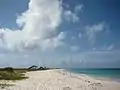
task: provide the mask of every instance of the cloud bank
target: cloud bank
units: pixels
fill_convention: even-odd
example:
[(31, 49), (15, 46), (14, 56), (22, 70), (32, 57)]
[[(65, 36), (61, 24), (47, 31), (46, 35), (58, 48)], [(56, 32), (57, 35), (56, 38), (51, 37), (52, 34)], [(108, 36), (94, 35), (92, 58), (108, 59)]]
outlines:
[(29, 4), (28, 5), (28, 10), (22, 13), (17, 17), (16, 22), (20, 28), (23, 28), (19, 30), (14, 30), (6, 28), (0, 28), (0, 47), (3, 48), (12, 49), (10, 50), (17, 49), (22, 50), (27, 48), (28, 49), (33, 49), (37, 47), (40, 47), (42, 49), (55, 48), (61, 45), (63, 45), (62, 39), (66, 38), (64, 32), (58, 32), (58, 29), (57, 29), (61, 22), (61, 17), (62, 9), (61, 2), (57, 0), (30, 0)]

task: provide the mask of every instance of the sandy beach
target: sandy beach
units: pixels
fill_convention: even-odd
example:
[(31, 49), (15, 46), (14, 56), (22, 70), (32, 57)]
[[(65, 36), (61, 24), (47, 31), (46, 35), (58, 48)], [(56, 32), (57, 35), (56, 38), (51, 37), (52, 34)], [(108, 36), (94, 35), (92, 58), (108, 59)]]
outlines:
[(38, 71), (34, 71), (28, 72), (27, 71), (26, 76), (30, 77), (28, 79), (19, 81), (9, 82), (7, 83), (14, 84), (13, 86), (10, 86), (6, 88), (0, 89), (1, 90), (120, 90), (120, 82), (118, 82), (110, 80), (100, 80), (86, 75), (80, 74), (76, 74), (68, 72), (64, 71), (66, 70), (61, 70), (57, 69), (59, 70), (54, 70)]

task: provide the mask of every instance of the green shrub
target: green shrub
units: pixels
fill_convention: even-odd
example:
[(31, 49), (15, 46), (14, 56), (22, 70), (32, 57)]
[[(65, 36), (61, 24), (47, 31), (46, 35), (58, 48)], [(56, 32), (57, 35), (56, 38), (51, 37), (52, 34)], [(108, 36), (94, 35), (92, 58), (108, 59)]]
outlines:
[(14, 71), (12, 72), (6, 71), (2, 71), (1, 73), (0, 71), (0, 80), (20, 80), (28, 78), (26, 77), (25, 76), (23, 73), (16, 72)]
[(13, 68), (11, 67), (7, 67), (3, 69), (8, 72), (13, 72)]

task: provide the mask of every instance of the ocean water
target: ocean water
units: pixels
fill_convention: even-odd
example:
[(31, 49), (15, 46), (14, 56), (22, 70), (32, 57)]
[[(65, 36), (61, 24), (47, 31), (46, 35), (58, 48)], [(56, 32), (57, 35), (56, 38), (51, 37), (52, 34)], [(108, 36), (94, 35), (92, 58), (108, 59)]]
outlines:
[(103, 69), (105, 68), (97, 69), (84, 69), (77, 68), (73, 69), (66, 69), (71, 72), (76, 73), (84, 74), (92, 76), (100, 77), (103, 78), (101, 77), (105, 78), (108, 78), (115, 79), (119, 81), (120, 81), (120, 69)]

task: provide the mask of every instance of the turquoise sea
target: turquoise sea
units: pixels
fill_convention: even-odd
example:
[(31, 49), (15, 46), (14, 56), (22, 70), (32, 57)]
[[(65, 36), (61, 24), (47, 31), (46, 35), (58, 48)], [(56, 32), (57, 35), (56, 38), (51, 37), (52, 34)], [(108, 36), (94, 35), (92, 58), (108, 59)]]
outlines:
[(105, 69), (106, 68), (95, 69), (84, 69), (77, 68), (73, 69), (68, 69), (68, 71), (75, 73), (86, 74), (87, 75), (99, 77), (104, 78), (109, 78), (114, 79), (118, 81), (120, 81), (120, 69), (116, 68), (112, 69), (114, 68), (107, 69), (109, 68)]

